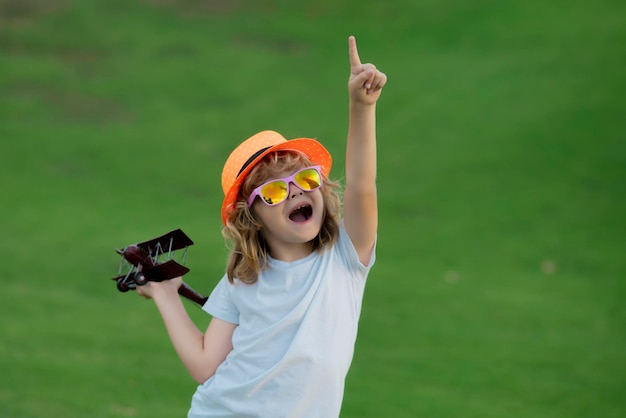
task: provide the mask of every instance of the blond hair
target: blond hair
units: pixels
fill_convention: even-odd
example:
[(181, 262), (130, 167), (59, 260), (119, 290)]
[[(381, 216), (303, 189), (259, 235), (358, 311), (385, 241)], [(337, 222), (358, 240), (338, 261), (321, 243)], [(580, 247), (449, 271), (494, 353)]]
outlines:
[[(234, 210), (230, 215), (222, 231), (223, 236), (227, 240), (230, 251), (227, 264), (227, 279), (232, 283), (235, 278), (247, 284), (251, 284), (256, 282), (261, 271), (266, 267), (269, 253), (269, 248), (262, 235), (261, 230), (263, 224), (258, 216), (247, 204), (247, 199), (253, 190), (268, 179), (274, 178), (285, 172), (294, 171), (304, 167), (314, 165), (304, 154), (296, 152), (276, 152), (268, 155), (258, 163), (246, 178), (242, 184)], [(339, 233), (340, 209), (339, 184), (323, 177), (323, 183), (320, 189), (324, 200), (324, 214), (321, 228), (317, 236), (309, 242), (311, 250), (321, 252), (330, 247), (336, 242)]]

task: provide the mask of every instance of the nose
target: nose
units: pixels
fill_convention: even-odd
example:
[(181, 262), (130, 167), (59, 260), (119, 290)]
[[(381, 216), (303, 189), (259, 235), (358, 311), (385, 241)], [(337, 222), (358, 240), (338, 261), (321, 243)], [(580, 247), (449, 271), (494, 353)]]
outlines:
[(289, 195), (288, 193), (289, 198), (293, 199), (294, 198), (297, 196), (304, 194), (304, 193), (295, 183), (291, 182), (289, 184)]

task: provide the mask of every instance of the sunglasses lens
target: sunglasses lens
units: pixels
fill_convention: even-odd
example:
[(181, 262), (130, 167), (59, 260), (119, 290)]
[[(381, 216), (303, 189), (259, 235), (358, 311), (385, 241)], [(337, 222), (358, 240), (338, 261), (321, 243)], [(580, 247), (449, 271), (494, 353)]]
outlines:
[(306, 169), (297, 173), (295, 177), (295, 181), (299, 187), (306, 191), (313, 190), (321, 186), (321, 179), (319, 174), (317, 170), (313, 169)]
[(286, 199), (287, 195), (287, 184), (283, 181), (274, 181), (267, 184), (260, 190), (260, 194), (267, 204), (274, 205), (279, 203)]

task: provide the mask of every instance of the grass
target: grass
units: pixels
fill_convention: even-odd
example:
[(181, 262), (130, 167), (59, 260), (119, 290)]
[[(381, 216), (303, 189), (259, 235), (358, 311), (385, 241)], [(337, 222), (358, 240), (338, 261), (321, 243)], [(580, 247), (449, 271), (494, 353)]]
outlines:
[[(356, 34), (362, 60), (375, 62), (390, 78), (378, 108), (380, 227), (377, 261), (367, 288), (355, 358), (348, 377), (342, 417), (592, 417), (615, 418), (624, 416), (626, 317), (623, 309), (626, 236), (626, 147), (624, 143), (626, 10), (619, 2), (431, 2), (265, 2), (0, 0), (0, 180), (2, 185), (0, 263), (0, 416), (8, 418), (51, 416), (134, 417), (184, 416), (195, 386), (178, 361), (153, 306), (132, 295), (119, 294), (110, 280), (119, 262), (112, 249), (181, 226), (195, 241), (188, 258), (191, 285), (207, 294), (223, 274), (226, 252), (219, 232), (220, 172), (227, 154), (236, 143), (260, 129), (274, 128), (289, 137), (312, 136), (324, 141), (335, 157), (334, 177), (342, 178), (346, 125), (347, 35)], [(190, 304), (191, 317), (203, 328), (209, 319)]]

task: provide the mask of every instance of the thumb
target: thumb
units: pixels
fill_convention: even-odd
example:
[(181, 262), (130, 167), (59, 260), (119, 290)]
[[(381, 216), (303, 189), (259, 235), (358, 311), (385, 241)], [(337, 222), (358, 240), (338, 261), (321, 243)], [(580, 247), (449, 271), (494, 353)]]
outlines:
[(368, 70), (363, 71), (357, 75), (353, 78), (352, 83), (356, 85), (361, 87), (366, 85), (366, 84), (374, 75), (374, 71), (371, 69), (366, 69)]

